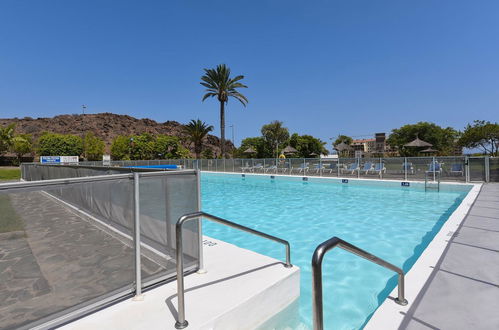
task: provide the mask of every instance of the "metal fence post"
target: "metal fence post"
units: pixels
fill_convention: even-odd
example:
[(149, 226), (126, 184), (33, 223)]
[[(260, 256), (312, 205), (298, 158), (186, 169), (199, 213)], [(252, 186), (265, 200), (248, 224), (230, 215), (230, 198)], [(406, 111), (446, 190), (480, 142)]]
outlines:
[(491, 157), (487, 156), (484, 158), (485, 166), (485, 182), (489, 182), (490, 180), (490, 158)]
[(134, 245), (135, 267), (135, 300), (141, 300), (141, 291), (142, 287), (141, 272), (141, 265), (140, 226), (140, 198), (139, 179), (139, 175), (138, 171), (133, 173), (134, 183)]
[(467, 156), (466, 155), (464, 160), (465, 164), (465, 181), (467, 184), (470, 180), (469, 173), (470, 175), (469, 170), (469, 157)]
[(435, 183), (436, 179), (436, 168), (435, 157), (432, 157), (432, 163), (430, 169), (432, 170), (433, 174), (433, 180)]
[(383, 177), (383, 161), (381, 157), (380, 156), (379, 163), (379, 174), (381, 180)]
[(360, 156), (357, 158), (357, 166), (358, 178), (360, 178), (360, 163), (361, 165), (360, 158), (361, 160)]
[(337, 176), (340, 177), (340, 158), (338, 157), (337, 172)]
[(407, 157), (404, 157), (404, 161), (403, 165), (404, 171), (404, 181), (407, 181), (407, 174), (408, 168)]
[(319, 158), (319, 171), (321, 177), (323, 173), (322, 158)]

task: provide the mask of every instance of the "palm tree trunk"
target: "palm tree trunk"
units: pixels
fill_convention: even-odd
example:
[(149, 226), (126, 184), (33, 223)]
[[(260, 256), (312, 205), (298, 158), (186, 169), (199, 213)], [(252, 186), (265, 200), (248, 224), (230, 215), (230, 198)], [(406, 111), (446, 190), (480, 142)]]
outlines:
[(225, 158), (225, 112), (224, 107), (225, 105), (223, 101), (221, 101), (220, 104), (220, 123), (221, 131), (220, 146), (221, 154), (222, 158)]

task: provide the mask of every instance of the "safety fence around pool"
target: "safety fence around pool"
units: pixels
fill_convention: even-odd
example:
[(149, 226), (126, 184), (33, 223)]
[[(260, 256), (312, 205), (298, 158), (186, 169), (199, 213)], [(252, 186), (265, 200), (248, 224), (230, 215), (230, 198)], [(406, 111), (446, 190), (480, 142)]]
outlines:
[[(493, 157), (451, 156), (453, 157), (407, 157), (385, 158), (338, 158), (334, 159), (328, 158), (323, 159), (317, 158), (299, 158), (277, 159), (273, 158), (261, 159), (198, 159), (137, 160), (125, 161), (112, 161), (110, 166), (117, 167), (170, 165), (178, 165), (185, 169), (199, 169), (203, 171), (246, 173), (296, 175), (374, 179), (413, 180), (424, 181), (425, 179), (462, 182), (499, 182), (499, 158)], [(102, 166), (102, 162), (82, 162), (81, 165)]]
[[(0, 184), (0, 274), (4, 299), (0, 299), (0, 329), (35, 328), (54, 328), (59, 325), (126, 298), (140, 295), (143, 291), (176, 277), (176, 249), (175, 224), (181, 215), (200, 211), (199, 171), (192, 170), (169, 172), (165, 171), (65, 165), (22, 164), (23, 182), (6, 183)], [(193, 272), (198, 269), (201, 262), (201, 229), (197, 220), (185, 225), (183, 233), (183, 245), (184, 271)]]

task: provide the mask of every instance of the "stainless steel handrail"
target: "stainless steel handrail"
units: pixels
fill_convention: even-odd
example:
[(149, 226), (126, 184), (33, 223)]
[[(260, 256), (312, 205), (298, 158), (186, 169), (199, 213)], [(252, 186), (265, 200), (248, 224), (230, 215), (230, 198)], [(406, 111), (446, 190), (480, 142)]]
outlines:
[(399, 273), (398, 282), (398, 296), (395, 300), (395, 302), (401, 305), (407, 305), (407, 301), (404, 297), (404, 272), (400, 268), (357, 247), (337, 237), (333, 237), (317, 246), (312, 258), (312, 276), (313, 304), (313, 324), (314, 330), (323, 330), (323, 308), (322, 285), (322, 263), (324, 255), (330, 250), (336, 247), (338, 247), (393, 271)]
[(212, 221), (262, 237), (279, 243), (285, 245), (286, 249), (286, 263), (283, 265), (287, 268), (292, 268), (290, 252), (290, 245), (288, 241), (279, 238), (241, 225), (219, 217), (203, 212), (196, 212), (194, 213), (186, 214), (179, 218), (176, 224), (176, 260), (177, 282), (178, 308), (178, 316), (175, 325), (175, 329), (182, 329), (187, 327), (188, 323), (185, 317), (184, 281), (183, 266), (182, 235), (182, 225), (187, 221), (201, 218), (205, 218)]

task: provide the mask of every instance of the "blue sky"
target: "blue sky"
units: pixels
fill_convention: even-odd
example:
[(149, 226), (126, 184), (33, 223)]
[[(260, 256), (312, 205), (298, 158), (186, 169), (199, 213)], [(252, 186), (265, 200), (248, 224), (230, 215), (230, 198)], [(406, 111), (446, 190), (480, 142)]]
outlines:
[[(424, 1), (354, 1), (295, 1), (283, 0), (261, 1), (104, 1), (35, 1), (1, 0), (0, 5), (0, 117), (42, 117), (81, 112), (81, 104), (87, 104), (89, 113), (110, 112), (154, 119), (158, 121), (175, 120), (183, 122), (199, 118), (215, 126), (219, 135), (218, 105), (215, 100), (200, 101), (204, 90), (199, 84), (202, 69), (226, 62), (235, 74), (244, 74), (248, 89), (244, 91), (250, 101), (246, 109), (234, 101), (229, 102), (226, 125), (235, 125), (236, 143), (246, 136), (258, 136), (261, 125), (275, 119), (282, 120), (292, 132), (315, 135), (326, 141), (339, 134), (362, 136), (390, 130), (406, 123), (429, 121), (461, 129), (474, 119), (499, 120), (499, 1)], [(231, 139), (231, 131), (228, 127), (226, 135)]]

